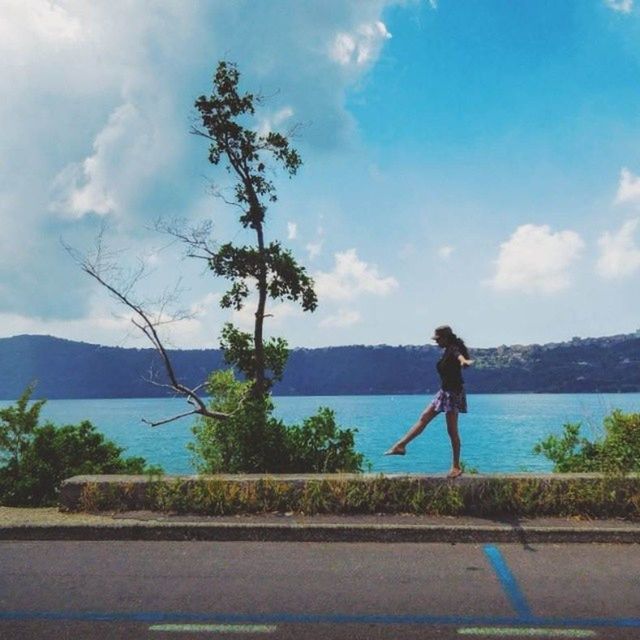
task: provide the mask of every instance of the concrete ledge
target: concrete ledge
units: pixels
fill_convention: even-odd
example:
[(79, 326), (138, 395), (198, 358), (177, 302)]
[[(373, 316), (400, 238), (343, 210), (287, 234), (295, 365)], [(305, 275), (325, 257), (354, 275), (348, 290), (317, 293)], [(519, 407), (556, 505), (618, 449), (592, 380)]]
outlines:
[(144, 476), (77, 476), (64, 481), (60, 491), (60, 510), (69, 512), (140, 511), (216, 516), (278, 512), (313, 514), (398, 514), (470, 516), (555, 517), (621, 518), (640, 521), (640, 474), (633, 474), (623, 477), (612, 477), (599, 474), (516, 474), (466, 475), (452, 480), (441, 475), (317, 474), (295, 475), (252, 475), (166, 476), (151, 478)]
[(103, 541), (107, 540), (224, 541), (320, 542), (435, 543), (478, 543), (495, 542), (529, 544), (542, 543), (640, 543), (640, 528), (604, 526), (594, 523), (587, 527), (526, 525), (522, 526), (472, 526), (451, 524), (435, 525), (375, 525), (350, 522), (342, 524), (331, 523), (315, 524), (286, 524), (172, 523), (168, 524), (148, 523), (96, 525), (17, 525), (0, 527), (0, 540), (86, 540)]

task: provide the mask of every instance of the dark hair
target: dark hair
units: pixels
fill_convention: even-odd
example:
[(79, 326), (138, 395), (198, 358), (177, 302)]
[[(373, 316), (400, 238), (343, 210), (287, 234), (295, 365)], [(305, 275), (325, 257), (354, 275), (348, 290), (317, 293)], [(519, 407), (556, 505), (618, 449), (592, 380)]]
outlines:
[(463, 340), (454, 333), (450, 326), (446, 325), (442, 325), (435, 329), (435, 335), (440, 335), (446, 339), (447, 343), (457, 346), (464, 358), (469, 359), (469, 353), (468, 349)]

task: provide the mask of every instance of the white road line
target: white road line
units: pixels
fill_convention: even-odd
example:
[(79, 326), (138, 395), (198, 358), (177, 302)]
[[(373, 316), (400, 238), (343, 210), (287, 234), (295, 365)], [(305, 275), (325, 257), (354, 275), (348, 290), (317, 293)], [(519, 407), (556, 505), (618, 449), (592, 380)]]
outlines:
[(262, 625), (220, 624), (161, 624), (159, 625), (154, 625), (149, 628), (152, 631), (175, 632), (186, 632), (191, 633), (195, 632), (224, 633), (243, 633), (247, 634), (254, 633), (273, 633), (278, 628), (274, 625)]
[(593, 637), (597, 634), (593, 630), (581, 629), (571, 629), (547, 628), (543, 627), (535, 628), (513, 627), (514, 628), (500, 627), (475, 627), (471, 628), (459, 628), (457, 633), (461, 635), (484, 636), (500, 636), (523, 637), (549, 637), (582, 638)]

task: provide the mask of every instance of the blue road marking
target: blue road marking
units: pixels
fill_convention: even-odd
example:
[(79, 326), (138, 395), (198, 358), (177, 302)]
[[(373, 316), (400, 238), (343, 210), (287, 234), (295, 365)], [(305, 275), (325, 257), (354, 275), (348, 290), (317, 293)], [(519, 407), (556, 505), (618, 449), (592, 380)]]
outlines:
[(510, 570), (505, 560), (497, 547), (493, 545), (484, 545), (484, 551), (497, 575), (501, 585), (515, 610), (521, 618), (528, 620), (532, 619), (532, 615), (531, 610), (514, 576)]
[(202, 622), (225, 624), (369, 624), (396, 625), (508, 625), (513, 626), (531, 622), (541, 626), (563, 627), (578, 626), (587, 627), (640, 628), (640, 618), (563, 618), (531, 617), (525, 621), (522, 617), (476, 616), (400, 615), (352, 614), (311, 614), (297, 613), (246, 614), (212, 613), (150, 612), (124, 612), (0, 611), (0, 621), (60, 621), (153, 623)]

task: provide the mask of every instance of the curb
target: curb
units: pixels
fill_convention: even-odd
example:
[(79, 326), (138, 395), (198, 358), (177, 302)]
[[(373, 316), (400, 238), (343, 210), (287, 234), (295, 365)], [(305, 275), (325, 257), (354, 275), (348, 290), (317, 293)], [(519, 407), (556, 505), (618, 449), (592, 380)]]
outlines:
[(47, 525), (19, 524), (0, 527), (0, 540), (7, 541), (69, 540), (82, 541), (212, 541), (309, 542), (450, 543), (474, 543), (501, 542), (526, 544), (531, 543), (615, 543), (640, 544), (640, 528), (595, 527), (587, 528), (529, 526), (505, 527), (496, 526), (327, 524), (293, 524), (179, 523), (139, 523), (134, 524), (82, 525)]

